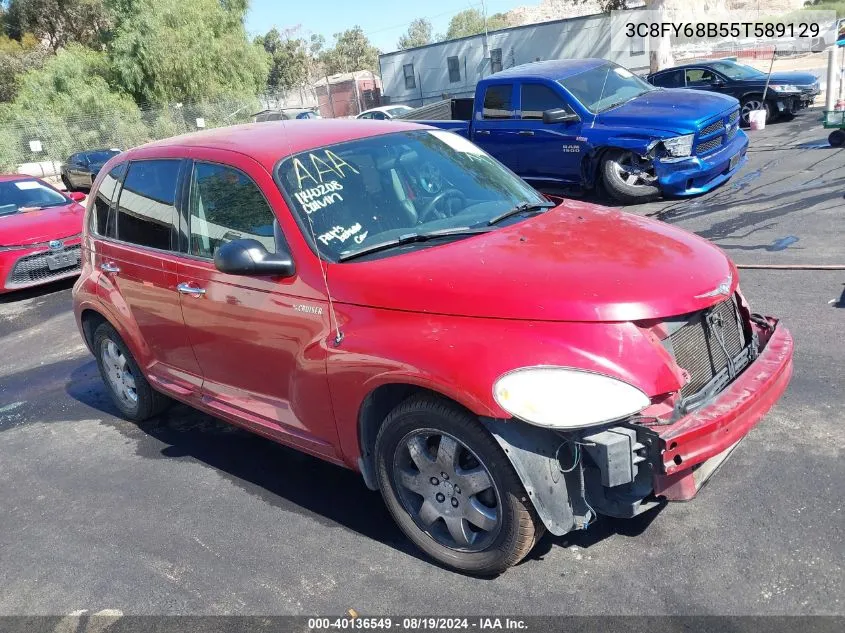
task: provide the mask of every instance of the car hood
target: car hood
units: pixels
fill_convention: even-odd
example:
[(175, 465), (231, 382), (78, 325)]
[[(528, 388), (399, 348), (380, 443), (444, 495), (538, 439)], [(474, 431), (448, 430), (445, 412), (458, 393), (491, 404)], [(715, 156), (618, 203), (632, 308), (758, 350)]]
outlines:
[[(770, 84), (774, 84), (781, 83), (802, 86), (811, 85), (820, 80), (818, 77), (809, 73), (788, 71), (786, 72), (778, 72), (772, 73)], [(746, 85), (765, 85), (766, 81), (766, 76), (759, 78), (739, 80), (739, 83)]]
[(730, 96), (698, 90), (684, 89), (660, 89), (650, 91), (598, 116), (597, 121), (602, 124), (610, 126), (625, 126), (650, 127), (678, 134), (694, 133), (704, 122), (721, 113), (737, 107), (737, 100)]
[(44, 209), (0, 216), (0, 246), (10, 246), (29, 245), (72, 236), (81, 233), (84, 212), (84, 208), (75, 202), (59, 207), (52, 207)]
[[(395, 310), (472, 317), (548, 321), (627, 321), (674, 316), (709, 307), (736, 289), (737, 277), (733, 264), (717, 246), (697, 236), (661, 222), (594, 205), (569, 200), (546, 213), (491, 232), (395, 256), (328, 265), (328, 284), (333, 298), (339, 302)], [(715, 290), (730, 278), (726, 293), (718, 294)]]

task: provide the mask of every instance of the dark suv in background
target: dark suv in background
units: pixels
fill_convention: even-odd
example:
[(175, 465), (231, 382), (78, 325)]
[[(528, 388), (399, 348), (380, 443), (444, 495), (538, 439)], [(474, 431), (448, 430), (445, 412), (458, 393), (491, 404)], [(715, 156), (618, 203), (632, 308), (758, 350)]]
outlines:
[[(647, 80), (653, 85), (666, 88), (686, 88), (712, 91), (736, 97), (741, 102), (741, 120), (743, 125), (749, 125), (749, 113), (753, 110), (766, 109), (768, 122), (778, 117), (791, 118), (798, 112), (811, 104), (820, 91), (818, 78), (813, 74), (801, 72), (778, 72), (772, 74), (766, 90), (767, 73), (731, 59), (700, 61), (664, 70), (648, 75)], [(764, 89), (767, 96), (763, 100)]]

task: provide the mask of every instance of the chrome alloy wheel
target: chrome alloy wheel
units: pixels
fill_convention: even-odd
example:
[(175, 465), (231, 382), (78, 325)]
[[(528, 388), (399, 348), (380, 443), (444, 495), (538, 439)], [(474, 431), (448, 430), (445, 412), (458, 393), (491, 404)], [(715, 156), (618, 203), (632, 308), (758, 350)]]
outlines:
[(741, 110), (741, 119), (744, 124), (749, 125), (750, 123), (750, 112), (758, 110), (766, 109), (762, 101), (755, 99), (744, 101)]
[(431, 429), (421, 429), (407, 434), (397, 446), (393, 462), (393, 476), (395, 489), (404, 508), (421, 530), (441, 545), (460, 551), (482, 551), (496, 539), (502, 524), (500, 494), (487, 468), (468, 447), (451, 435)]
[(111, 340), (107, 338), (102, 341), (101, 346), (102, 364), (107, 378), (115, 394), (129, 406), (134, 408), (138, 403), (138, 397), (135, 378), (125, 356), (117, 345)]
[(620, 179), (630, 186), (635, 187), (652, 187), (656, 179), (650, 162), (642, 160), (631, 152), (624, 152), (618, 159), (611, 161), (613, 168)]

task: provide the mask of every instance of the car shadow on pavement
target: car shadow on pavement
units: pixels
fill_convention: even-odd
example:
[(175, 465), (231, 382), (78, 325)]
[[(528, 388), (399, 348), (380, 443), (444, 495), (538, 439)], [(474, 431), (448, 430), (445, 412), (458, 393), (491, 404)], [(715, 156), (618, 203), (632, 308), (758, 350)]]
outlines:
[(72, 277), (32, 287), (0, 294), (0, 304), (7, 304), (28, 299), (40, 297), (70, 289), (76, 281), (77, 277)]
[[(328, 527), (341, 526), (430, 564), (437, 564), (417, 550), (399, 530), (378, 493), (368, 490), (359, 474), (300, 452), (236, 427), (183, 404), (175, 403), (160, 415), (140, 423), (132, 423), (121, 418), (102, 383), (95, 360), (66, 361), (61, 369), (65, 377), (64, 392), (77, 405), (70, 408), (51, 406), (24, 416), (32, 421), (49, 422), (54, 411), (61, 411), (62, 420), (97, 418), (105, 425), (117, 431), (133, 444), (136, 455), (144, 458), (192, 461), (207, 465), (241, 489), (273, 506), (308, 517)], [(587, 530), (556, 537), (547, 533), (521, 564), (542, 560), (555, 546), (587, 548), (613, 535), (635, 536), (644, 531), (660, 511), (656, 509), (629, 521), (602, 517)], [(54, 367), (41, 366), (14, 377), (14, 383), (36, 385), (57, 374)]]

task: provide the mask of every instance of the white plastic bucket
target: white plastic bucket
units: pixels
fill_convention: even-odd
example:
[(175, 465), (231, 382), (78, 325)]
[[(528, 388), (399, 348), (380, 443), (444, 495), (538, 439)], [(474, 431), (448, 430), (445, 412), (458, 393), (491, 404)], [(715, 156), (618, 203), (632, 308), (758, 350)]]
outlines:
[(749, 112), (749, 122), (751, 130), (761, 130), (765, 128), (766, 120), (766, 110), (753, 110)]

